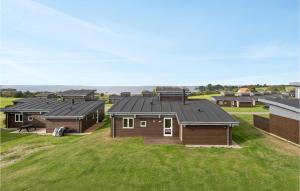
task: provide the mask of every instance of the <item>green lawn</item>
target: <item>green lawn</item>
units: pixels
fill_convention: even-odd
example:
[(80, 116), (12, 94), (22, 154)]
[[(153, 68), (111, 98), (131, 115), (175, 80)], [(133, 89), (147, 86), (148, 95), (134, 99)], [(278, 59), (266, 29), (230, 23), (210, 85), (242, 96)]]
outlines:
[(236, 107), (222, 107), (225, 111), (230, 112), (268, 112), (269, 110), (264, 108), (263, 106), (255, 106), (253, 107), (238, 107), (240, 108)]
[(106, 112), (110, 109), (113, 104), (107, 104), (109, 103), (105, 104), (105, 112)]
[(252, 116), (248, 115), (235, 116), (241, 122), (240, 126), (234, 128), (233, 137), (243, 148), (239, 149), (204, 148), (187, 148), (181, 145), (144, 145), (142, 138), (121, 138), (113, 139), (109, 137), (109, 121), (105, 120), (105, 128), (98, 130), (91, 135), (83, 136), (68, 136), (60, 138), (56, 138), (49, 136), (25, 135), (12, 135), (1, 129), (1, 145), (2, 165), (8, 165), (1, 169), (1, 189), (6, 191), (15, 190), (100, 190), (211, 190), (246, 190), (299, 191), (299, 167), (298, 148), (269, 136), (263, 134), (251, 125)]
[[(0, 97), (0, 108), (4, 108), (6, 106), (14, 104), (11, 102), (16, 99), (18, 98), (4, 97)], [(0, 112), (0, 128), (2, 128), (6, 125), (3, 123), (4, 118), (5, 120), (5, 114), (4, 116), (3, 112)]]
[(208, 95), (201, 95), (193, 96), (189, 96), (189, 99), (206, 99), (210, 100), (211, 98), (211, 96), (220, 96), (220, 94), (210, 94)]
[(6, 106), (14, 104), (11, 102), (16, 99), (18, 98), (8, 97), (0, 97), (0, 108), (4, 108)]

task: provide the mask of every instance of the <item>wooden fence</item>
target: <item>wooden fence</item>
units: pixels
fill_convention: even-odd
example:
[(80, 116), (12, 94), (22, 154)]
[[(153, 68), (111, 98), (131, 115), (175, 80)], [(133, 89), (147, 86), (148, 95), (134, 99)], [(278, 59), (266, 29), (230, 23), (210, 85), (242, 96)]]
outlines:
[(269, 119), (261, 116), (255, 115), (253, 115), (253, 122), (254, 126), (267, 132), (270, 132), (269, 123)]

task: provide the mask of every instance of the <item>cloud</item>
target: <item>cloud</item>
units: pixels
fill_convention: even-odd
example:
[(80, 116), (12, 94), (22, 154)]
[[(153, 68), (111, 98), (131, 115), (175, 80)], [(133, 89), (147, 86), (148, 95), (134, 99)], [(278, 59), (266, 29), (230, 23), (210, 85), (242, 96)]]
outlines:
[(157, 50), (163, 49), (168, 43), (162, 43), (158, 44), (159, 40), (152, 37), (138, 36), (133, 36), (130, 34), (116, 32), (107, 25), (97, 25), (83, 20), (36, 2), (28, 0), (11, 0), (3, 2), (3, 24), (4, 32), (9, 33), (9, 29), (12, 29), (22, 33), (37, 37), (38, 38), (47, 39), (51, 41), (55, 41), (58, 47), (61, 43), (78, 46), (84, 49), (92, 50), (113, 55), (128, 62), (137, 62), (140, 64), (151, 65), (155, 64), (154, 59), (156, 62), (154, 55)]
[(182, 61), (183, 60), (192, 61), (217, 61), (238, 60), (243, 61), (247, 60), (252, 60), (275, 59), (295, 59), (299, 58), (299, 48), (297, 45), (289, 43), (277, 42), (271, 42), (267, 43), (258, 45), (251, 45), (245, 46), (239, 51), (231, 53), (224, 54), (220, 53), (215, 53), (217, 54), (207, 56), (203, 55), (185, 55), (181, 56)]
[[(32, 68), (20, 65), (11, 60), (2, 58), (2, 59), (0, 62), (0, 66), (2, 69), (2, 71), (9, 71), (13, 71), (14, 75), (14, 78), (18, 79), (19, 80), (20, 83), (22, 83), (22, 79), (19, 79), (17, 78), (25, 78), (23, 77), (29, 78), (33, 78), (34, 80), (46, 82), (51, 84), (56, 83), (58, 83), (58, 81), (57, 81), (52, 77), (47, 76), (46, 74)], [(5, 82), (7, 78), (8, 79), (5, 75), (6, 75), (8, 74), (2, 72), (2, 76), (0, 80), (1, 80), (1, 84), (8, 84)]]

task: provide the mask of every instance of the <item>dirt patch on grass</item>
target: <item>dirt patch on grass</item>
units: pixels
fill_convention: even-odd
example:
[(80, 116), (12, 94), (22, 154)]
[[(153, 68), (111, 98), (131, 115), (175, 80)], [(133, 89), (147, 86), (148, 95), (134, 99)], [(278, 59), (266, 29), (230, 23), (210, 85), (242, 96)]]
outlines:
[(35, 147), (28, 145), (19, 145), (21, 146), (14, 147), (2, 153), (1, 152), (0, 163), (0, 167), (2, 168), (10, 165), (22, 160), (26, 158), (30, 155), (38, 151), (45, 150), (45, 149), (53, 147), (53, 145), (45, 145), (33, 146)]
[(272, 135), (266, 135), (266, 138), (264, 140), (264, 144), (270, 148), (271, 148), (276, 151), (280, 153), (291, 155), (298, 156), (300, 155), (300, 148), (292, 144), (279, 139), (271, 136)]

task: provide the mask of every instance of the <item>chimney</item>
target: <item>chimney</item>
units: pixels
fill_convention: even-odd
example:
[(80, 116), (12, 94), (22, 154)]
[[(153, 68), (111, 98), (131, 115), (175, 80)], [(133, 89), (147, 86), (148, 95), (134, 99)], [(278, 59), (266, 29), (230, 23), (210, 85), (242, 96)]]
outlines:
[(74, 105), (74, 99), (71, 99), (71, 105)]
[(186, 98), (184, 97), (186, 96), (185, 93), (186, 95), (185, 90), (183, 87), (183, 92), (182, 99), (184, 106), (185, 104), (186, 99), (185, 101)]

